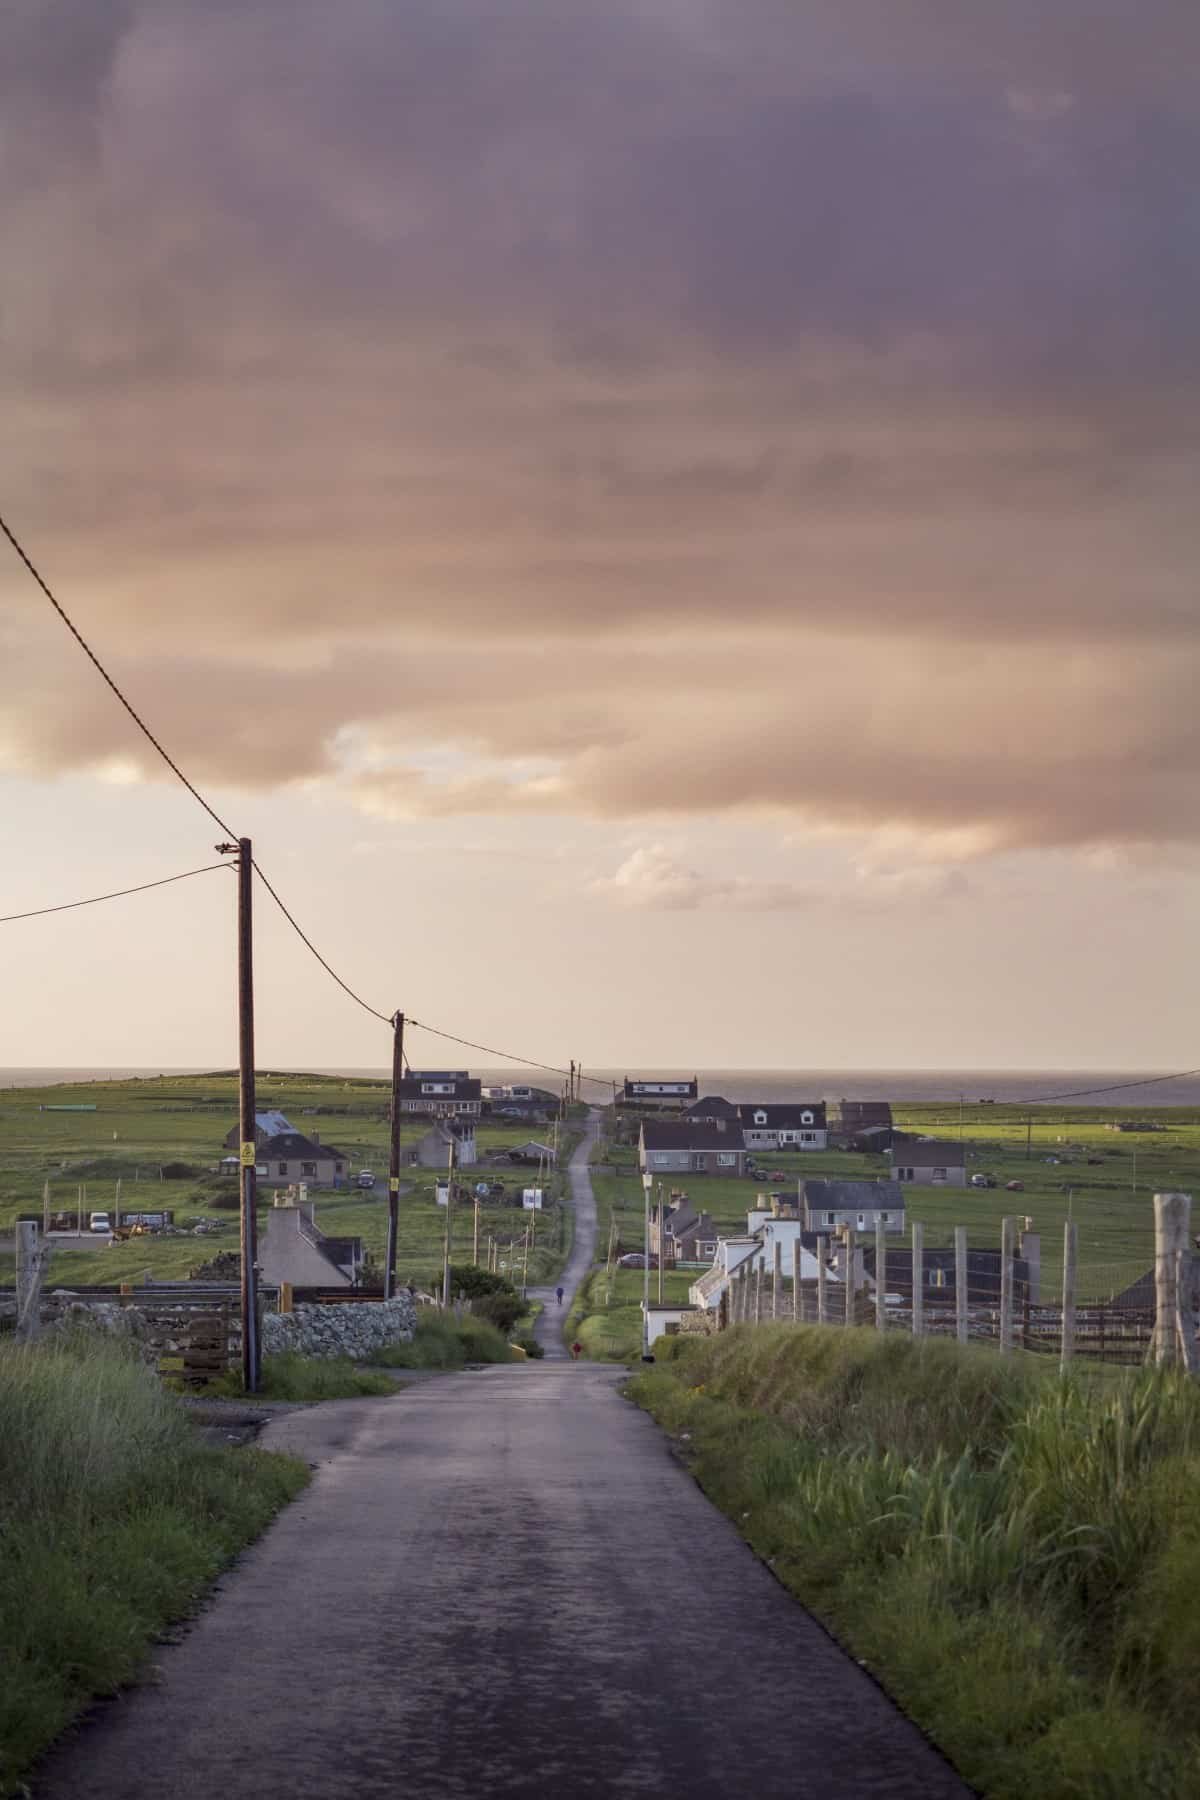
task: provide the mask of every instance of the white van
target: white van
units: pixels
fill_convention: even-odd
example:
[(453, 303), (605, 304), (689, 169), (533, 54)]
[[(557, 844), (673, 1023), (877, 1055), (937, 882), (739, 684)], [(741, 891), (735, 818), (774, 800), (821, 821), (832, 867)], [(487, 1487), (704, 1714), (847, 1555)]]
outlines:
[(110, 1233), (112, 1229), (111, 1219), (108, 1211), (91, 1211), (89, 1218), (89, 1230), (94, 1233)]

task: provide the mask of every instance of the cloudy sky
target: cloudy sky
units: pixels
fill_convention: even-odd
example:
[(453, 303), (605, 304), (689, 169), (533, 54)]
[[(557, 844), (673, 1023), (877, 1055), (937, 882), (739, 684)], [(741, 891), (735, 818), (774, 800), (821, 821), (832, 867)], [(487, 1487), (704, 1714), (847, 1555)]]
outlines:
[[(15, 0), (0, 68), (4, 394), (0, 506), (144, 714), (257, 854), (329, 957), (369, 999), (534, 1057), (634, 1065), (1184, 1067), (1194, 1063), (1200, 766), (1195, 574), (1200, 543), (1200, 10), (1189, 0), (416, 0)], [(16, 562), (0, 560), (0, 790), (10, 826), (4, 913), (206, 863), (215, 831), (151, 755)], [(0, 1064), (232, 1060), (231, 882), (213, 875), (102, 909), (3, 928)], [(378, 1064), (387, 1039), (262, 911), (259, 1053), (272, 1062)]]

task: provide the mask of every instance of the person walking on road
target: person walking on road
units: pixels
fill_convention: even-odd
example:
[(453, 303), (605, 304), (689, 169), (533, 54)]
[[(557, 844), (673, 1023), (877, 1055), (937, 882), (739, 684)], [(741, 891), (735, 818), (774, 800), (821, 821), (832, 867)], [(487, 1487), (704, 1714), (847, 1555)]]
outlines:
[(556, 1297), (558, 1305), (561, 1307), (564, 1296), (564, 1289), (561, 1285), (556, 1288)]
[(582, 1344), (577, 1340), (571, 1345), (571, 1355), (574, 1360), (578, 1360), (583, 1350)]

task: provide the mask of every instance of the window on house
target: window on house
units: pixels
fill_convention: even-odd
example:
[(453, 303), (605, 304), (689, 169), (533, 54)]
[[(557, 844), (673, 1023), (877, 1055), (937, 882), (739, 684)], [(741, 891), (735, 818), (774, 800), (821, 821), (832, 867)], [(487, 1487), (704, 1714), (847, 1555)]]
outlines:
[(879, 1216), (881, 1221), (885, 1224), (890, 1223), (890, 1214), (886, 1211), (882, 1211)]
[(813, 1114), (807, 1111), (801, 1114), (802, 1119), (802, 1123), (807, 1125), (813, 1123)]
[(896, 1171), (896, 1178), (901, 1181), (910, 1181), (914, 1180), (914, 1170), (911, 1168), (902, 1168)]
[(815, 1132), (809, 1131), (805, 1131), (800, 1134), (800, 1142), (809, 1143), (815, 1142), (816, 1138)]
[(280, 1161), (277, 1166), (277, 1173), (282, 1176), (288, 1175), (288, 1165), (286, 1161)]
[(945, 1182), (947, 1178), (947, 1168), (935, 1167), (932, 1172), (932, 1178), (934, 1182)]
[(736, 1166), (736, 1154), (729, 1152), (718, 1152), (716, 1160), (719, 1166), (726, 1167), (732, 1167)]
[(836, 1225), (836, 1214), (831, 1211), (826, 1213), (825, 1218), (825, 1223), (830, 1226)]
[(301, 1162), (301, 1175), (315, 1177), (317, 1172), (317, 1166), (315, 1162)]

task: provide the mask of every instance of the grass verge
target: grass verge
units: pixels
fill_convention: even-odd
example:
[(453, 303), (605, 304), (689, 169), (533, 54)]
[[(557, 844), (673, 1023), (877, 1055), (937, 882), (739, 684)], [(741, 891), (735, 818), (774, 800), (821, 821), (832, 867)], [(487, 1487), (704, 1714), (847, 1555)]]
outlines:
[(373, 1354), (373, 1363), (391, 1368), (459, 1370), (468, 1363), (504, 1363), (511, 1360), (508, 1342), (502, 1333), (486, 1321), (467, 1315), (457, 1321), (452, 1314), (426, 1308), (419, 1310), (413, 1340), (395, 1344)]
[(629, 1392), (685, 1444), (698, 1480), (775, 1571), (874, 1673), (989, 1800), (1122, 1800), (1131, 1795), (1180, 1800), (1200, 1794), (1200, 1750), (1194, 1701), (1200, 1688), (1200, 1633), (1193, 1599), (1200, 1576), (1200, 1521), (1193, 1497), (1200, 1477), (1200, 1388), (1183, 1378), (1147, 1372), (1114, 1382), (1062, 1381), (1038, 1363), (936, 1341), (774, 1326), (730, 1331), (710, 1340), (663, 1339), (655, 1366), (634, 1376)]
[(31, 1763), (91, 1697), (110, 1693), (136, 1676), (148, 1646), (168, 1623), (190, 1613), (214, 1577), (308, 1481), (308, 1471), (296, 1460), (252, 1449), (216, 1450), (198, 1443), (184, 1414), (149, 1371), (122, 1351), (89, 1338), (87, 1345), (0, 1349), (0, 1628), (4, 1670), (0, 1686), (0, 1795), (16, 1794)]
[[(263, 1358), (259, 1391), (254, 1397), (268, 1400), (302, 1402), (389, 1395), (397, 1392), (397, 1384), (379, 1371), (364, 1367), (348, 1358), (306, 1357), (296, 1352), (286, 1352)], [(204, 1394), (245, 1397), (240, 1376), (231, 1371), (223, 1377), (206, 1385)]]

